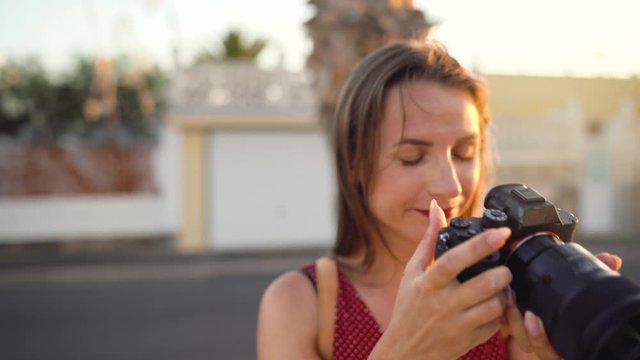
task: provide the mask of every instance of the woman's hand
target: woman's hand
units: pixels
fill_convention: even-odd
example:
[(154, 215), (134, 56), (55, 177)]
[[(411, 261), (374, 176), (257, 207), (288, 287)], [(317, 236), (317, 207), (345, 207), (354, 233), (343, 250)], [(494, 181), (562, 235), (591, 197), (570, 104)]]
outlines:
[(433, 200), (430, 210), (429, 225), (414, 254), (406, 266), (404, 275), (400, 284), (391, 320), (381, 339), (376, 346), (370, 358), (408, 358), (455, 359), (466, 353), (472, 348), (488, 339), (498, 331), (506, 305), (505, 290), (511, 280), (511, 273), (506, 267), (502, 266), (491, 269), (461, 284), (456, 280), (456, 276), (464, 269), (476, 263), (501, 247), (511, 233), (508, 228), (492, 229), (476, 236), (450, 250), (434, 261), (435, 246), (440, 228), (446, 226), (445, 215)]
[[(510, 358), (515, 360), (526, 359), (554, 360), (562, 358), (555, 350), (551, 344), (545, 332), (542, 320), (532, 312), (526, 311), (523, 317), (515, 303), (515, 295), (510, 288), (507, 291), (507, 301), (508, 305), (504, 317), (502, 329), (505, 333), (512, 336), (509, 346), (510, 350)], [(606, 253), (600, 253), (595, 256), (599, 259), (613, 270), (617, 271), (621, 268), (622, 260), (617, 256)]]

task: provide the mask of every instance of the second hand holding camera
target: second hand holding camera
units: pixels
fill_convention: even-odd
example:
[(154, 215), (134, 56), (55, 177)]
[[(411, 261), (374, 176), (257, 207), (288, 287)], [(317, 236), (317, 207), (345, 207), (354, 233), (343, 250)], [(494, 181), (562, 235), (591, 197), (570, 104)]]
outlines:
[(458, 281), (463, 282), (492, 267), (507, 265), (513, 276), (511, 286), (515, 293), (517, 305), (521, 311), (530, 310), (542, 319), (547, 335), (558, 352), (567, 360), (640, 360), (640, 286), (610, 269), (581, 246), (572, 242), (578, 220), (573, 214), (556, 207), (534, 190), (522, 184), (507, 184), (494, 187), (485, 198), (485, 209), (481, 218), (453, 218), (449, 226), (440, 230), (436, 248), (436, 257), (489, 228), (509, 227), (512, 233), (503, 248), (458, 274)]

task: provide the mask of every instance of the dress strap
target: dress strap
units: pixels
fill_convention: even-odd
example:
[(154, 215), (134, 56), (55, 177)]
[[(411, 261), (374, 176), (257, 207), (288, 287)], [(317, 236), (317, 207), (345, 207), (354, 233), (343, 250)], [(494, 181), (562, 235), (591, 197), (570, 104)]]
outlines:
[(321, 355), (324, 359), (332, 359), (334, 337), (336, 306), (338, 291), (338, 271), (336, 261), (328, 257), (322, 257), (316, 261), (316, 273), (318, 301), (319, 329), (317, 343), (318, 348)]

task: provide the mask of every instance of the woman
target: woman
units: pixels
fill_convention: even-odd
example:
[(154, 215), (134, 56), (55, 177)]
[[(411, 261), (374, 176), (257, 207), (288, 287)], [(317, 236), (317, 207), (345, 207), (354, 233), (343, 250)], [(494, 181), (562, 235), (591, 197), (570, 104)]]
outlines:
[[(258, 324), (258, 358), (263, 359), (385, 359), (526, 358), (559, 359), (547, 338), (539, 318), (529, 312), (522, 316), (514, 303), (513, 292), (508, 289), (512, 273), (503, 266), (489, 270), (461, 284), (455, 279), (458, 273), (501, 247), (510, 234), (507, 228), (489, 230), (452, 249), (434, 262), (435, 241), (439, 229), (455, 216), (472, 216), (478, 209), (489, 165), (487, 131), (489, 119), (484, 83), (463, 67), (438, 43), (393, 43), (366, 57), (351, 74), (341, 94), (332, 131), (338, 180), (338, 230), (332, 258), (337, 262), (339, 288), (330, 326), (323, 326), (320, 303), (316, 290), (318, 274), (314, 265), (282, 275), (269, 286), (262, 299)], [(600, 257), (614, 268), (619, 268), (620, 258), (605, 254)], [(324, 340), (328, 332), (330, 338), (328, 348)]]

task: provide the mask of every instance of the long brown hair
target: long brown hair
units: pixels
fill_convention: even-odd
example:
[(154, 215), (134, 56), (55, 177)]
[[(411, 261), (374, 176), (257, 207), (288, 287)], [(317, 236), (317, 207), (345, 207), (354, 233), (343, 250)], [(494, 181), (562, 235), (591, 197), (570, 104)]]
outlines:
[(482, 144), (480, 148), (483, 165), (481, 172), (479, 186), (462, 216), (469, 216), (479, 206), (483, 192), (484, 180), (490, 168), (486, 129), (490, 120), (488, 111), (486, 86), (484, 81), (462, 66), (447, 51), (442, 44), (432, 41), (412, 41), (395, 43), (382, 47), (369, 55), (352, 71), (341, 92), (331, 130), (338, 187), (338, 211), (337, 234), (333, 252), (336, 256), (346, 256), (363, 247), (365, 252), (363, 264), (366, 268), (372, 264), (374, 257), (372, 241), (374, 236), (380, 236), (377, 224), (369, 208), (368, 195), (374, 171), (374, 164), (377, 157), (379, 131), (382, 120), (384, 99), (389, 89), (396, 85), (419, 81), (428, 81), (462, 90), (470, 95), (479, 113)]

